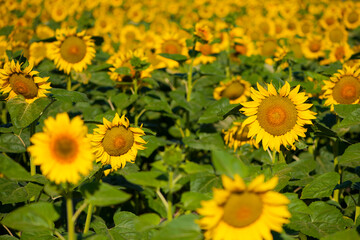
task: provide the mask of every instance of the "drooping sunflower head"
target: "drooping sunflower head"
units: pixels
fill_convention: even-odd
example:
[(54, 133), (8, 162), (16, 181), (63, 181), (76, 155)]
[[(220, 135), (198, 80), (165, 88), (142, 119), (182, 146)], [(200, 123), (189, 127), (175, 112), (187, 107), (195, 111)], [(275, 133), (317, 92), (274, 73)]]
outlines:
[(73, 70), (77, 72), (82, 72), (91, 62), (95, 55), (94, 41), (92, 40), (90, 36), (85, 35), (85, 31), (77, 33), (75, 28), (69, 29), (56, 29), (56, 37), (57, 41), (51, 44), (49, 48), (49, 58), (54, 61), (57, 67), (58, 68), (68, 74)]
[(333, 75), (328, 81), (324, 81), (324, 85), (322, 88), (323, 92), (322, 98), (326, 99), (325, 105), (330, 106), (332, 111), (334, 105), (339, 104), (355, 104), (359, 103), (360, 97), (360, 70), (359, 66), (350, 67), (345, 65), (344, 68)]
[(28, 148), (28, 150), (33, 158), (35, 165), (39, 165), (43, 174), (52, 181), (53, 181), (57, 184), (64, 183), (70, 183), (77, 184), (81, 177), (80, 175), (87, 175), (93, 167), (93, 161), (94, 157), (91, 151), (90, 141), (87, 137), (86, 139), (87, 129), (80, 117), (75, 117), (71, 121), (67, 113), (60, 113), (55, 118), (51, 117), (47, 118), (44, 122), (43, 132), (36, 133), (30, 139), (33, 145)]
[(224, 175), (222, 177), (223, 189), (213, 189), (214, 198), (210, 200), (201, 202), (202, 207), (196, 210), (203, 217), (197, 221), (201, 228), (205, 230), (205, 239), (220, 240), (238, 239), (239, 235), (243, 239), (273, 239), (271, 231), (282, 232), (282, 225), (288, 223), (291, 216), (287, 206), (290, 201), (283, 195), (277, 192), (273, 191), (278, 182), (278, 178), (274, 177), (265, 183), (265, 176), (261, 175), (257, 177), (247, 186), (239, 175), (234, 175), (234, 180)]
[(231, 81), (225, 82), (220, 82), (220, 86), (215, 88), (213, 94), (214, 99), (218, 100), (222, 98), (227, 98), (229, 99), (231, 104), (235, 104), (247, 101), (247, 99), (250, 95), (250, 91), (251, 85), (250, 83), (242, 79), (241, 76), (234, 76)]
[(39, 77), (37, 71), (32, 70), (33, 66), (34, 65), (30, 64), (23, 69), (20, 63), (13, 60), (10, 62), (6, 62), (2, 70), (0, 68), (0, 92), (9, 94), (6, 100), (16, 97), (17, 95), (21, 95), (25, 98), (26, 102), (31, 103), (37, 99), (41, 97), (46, 97), (45, 93), (48, 93), (47, 89), (50, 89), (50, 82), (46, 82), (50, 77), (43, 78)]
[(288, 82), (277, 92), (272, 84), (268, 84), (268, 90), (264, 89), (260, 84), (257, 84), (258, 91), (252, 88), (251, 91), (251, 97), (253, 101), (241, 103), (244, 107), (240, 109), (248, 118), (242, 123), (250, 126), (249, 129), (248, 137), (255, 138), (258, 144), (262, 140), (263, 149), (267, 150), (268, 146), (272, 150), (274, 149), (280, 152), (280, 146), (290, 146), (294, 149), (294, 143), (298, 138), (299, 136), (304, 137), (307, 129), (303, 127), (306, 124), (312, 124), (311, 120), (315, 118), (316, 114), (308, 109), (313, 105), (304, 103), (308, 98), (305, 92), (299, 93), (300, 85), (291, 90)]
[(249, 144), (258, 148), (258, 145), (255, 140), (248, 137), (248, 134), (249, 130), (248, 126), (243, 125), (242, 122), (233, 122), (233, 126), (228, 130), (227, 131), (223, 130), (225, 143), (231, 148), (234, 148), (234, 152), (239, 147), (246, 144)]
[(138, 150), (143, 150), (146, 143), (141, 137), (146, 134), (144, 132), (141, 128), (135, 127), (130, 127), (129, 120), (123, 114), (120, 118), (116, 113), (114, 118), (111, 122), (103, 118), (103, 125), (99, 125), (90, 136), (92, 148), (92, 150), (96, 157), (96, 161), (106, 165), (111, 164), (111, 170), (104, 173), (107, 174), (125, 166), (127, 162), (134, 163)]

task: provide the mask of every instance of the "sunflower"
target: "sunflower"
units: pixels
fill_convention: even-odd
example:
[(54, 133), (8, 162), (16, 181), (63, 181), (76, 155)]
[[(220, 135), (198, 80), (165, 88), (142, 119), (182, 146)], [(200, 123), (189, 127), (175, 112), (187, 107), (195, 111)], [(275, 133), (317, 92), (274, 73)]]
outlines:
[(195, 33), (194, 31), (195, 36), (196, 36), (203, 40), (203, 41), (210, 42), (212, 41), (213, 37), (212, 31), (208, 23), (209, 22), (203, 21), (202, 22), (198, 22), (195, 26)]
[(256, 143), (255, 139), (252, 139), (247, 136), (249, 131), (249, 130), (248, 126), (243, 125), (242, 122), (233, 122), (233, 126), (227, 131), (223, 130), (224, 138), (225, 143), (231, 148), (234, 148), (234, 152), (239, 147), (243, 145), (248, 144), (252, 145), (258, 148), (258, 144)]
[(309, 35), (307, 39), (304, 41), (302, 43), (301, 49), (305, 57), (309, 59), (316, 59), (325, 55), (324, 51), (325, 49), (325, 41), (323, 41), (322, 37), (317, 35)]
[(82, 72), (91, 62), (95, 55), (94, 43), (90, 36), (86, 36), (84, 31), (77, 33), (75, 28), (70, 29), (60, 29), (56, 30), (56, 37), (57, 41), (51, 44), (49, 48), (49, 58), (54, 61), (56, 65), (60, 70), (64, 70), (65, 73), (69, 74), (71, 70), (75, 70), (77, 72)]
[(43, 78), (39, 77), (37, 71), (32, 71), (33, 66), (34, 65), (30, 64), (22, 70), (21, 68), (21, 64), (13, 60), (10, 62), (6, 62), (3, 69), (0, 69), (0, 92), (9, 94), (6, 100), (12, 99), (18, 95), (22, 95), (28, 103), (32, 103), (37, 99), (41, 97), (46, 97), (45, 93), (48, 93), (47, 89), (50, 89), (50, 82), (46, 82), (50, 77)]
[(346, 43), (348, 38), (348, 33), (345, 28), (345, 27), (340, 24), (336, 23), (338, 24), (333, 24), (332, 26), (327, 29), (325, 35), (327, 40), (332, 44)]
[(354, 5), (354, 8), (348, 9), (345, 11), (344, 18), (343, 18), (345, 26), (350, 29), (354, 29), (360, 26), (360, 12)]
[(345, 65), (342, 70), (338, 70), (338, 73), (335, 73), (328, 81), (324, 81), (324, 85), (322, 88), (323, 92), (322, 98), (326, 99), (325, 104), (327, 106), (331, 105), (331, 110), (335, 109), (333, 106), (337, 104), (355, 104), (359, 103), (360, 97), (360, 70), (359, 66), (350, 67)]
[(47, 118), (44, 122), (43, 132), (36, 133), (30, 139), (33, 145), (28, 148), (28, 150), (33, 158), (35, 165), (39, 165), (43, 174), (49, 179), (57, 184), (66, 183), (66, 182), (75, 184), (79, 182), (80, 178), (80, 174), (86, 176), (93, 167), (93, 161), (94, 157), (91, 152), (91, 147), (89, 139), (86, 138), (87, 128), (79, 116), (75, 117), (71, 121), (67, 113), (59, 113), (55, 119), (52, 117)]
[(265, 183), (264, 179), (264, 175), (259, 175), (247, 186), (239, 175), (234, 175), (234, 180), (222, 174), (222, 182), (225, 189), (213, 189), (213, 199), (206, 201), (201, 201), (202, 208), (196, 209), (198, 213), (204, 217), (197, 221), (201, 228), (206, 230), (204, 235), (205, 239), (220, 240), (235, 240), (240, 239), (244, 240), (253, 239), (273, 239), (271, 231), (282, 232), (282, 225), (288, 223), (291, 216), (287, 206), (290, 202), (285, 196), (277, 192), (273, 191), (278, 182), (278, 177), (274, 177)]
[(241, 76), (234, 76), (231, 81), (225, 82), (220, 82), (220, 86), (214, 89), (213, 95), (214, 99), (219, 100), (222, 98), (229, 98), (230, 102), (230, 104), (235, 104), (247, 101), (247, 99), (250, 95), (250, 90), (251, 84), (248, 82), (242, 79)]
[(262, 139), (263, 150), (267, 150), (268, 146), (271, 150), (275, 149), (280, 152), (280, 146), (282, 145), (286, 147), (289, 145), (294, 149), (294, 143), (298, 138), (299, 136), (304, 137), (307, 130), (303, 127), (306, 124), (312, 124), (311, 119), (315, 119), (315, 113), (309, 110), (308, 109), (313, 105), (304, 103), (308, 98), (305, 92), (298, 93), (300, 86), (299, 85), (290, 91), (290, 86), (287, 81), (278, 93), (272, 84), (268, 84), (268, 90), (266, 90), (259, 84), (257, 84), (258, 91), (252, 88), (251, 91), (251, 97), (254, 101), (242, 103), (244, 107), (240, 109), (248, 118), (242, 123), (249, 126), (249, 130), (248, 137), (255, 138), (258, 144)]
[(29, 62), (31, 62), (35, 65), (38, 65), (41, 61), (47, 57), (47, 51), (49, 44), (50, 43), (42, 42), (32, 42), (29, 48)]
[(134, 162), (138, 151), (146, 148), (143, 145), (147, 143), (140, 137), (146, 134), (144, 132), (141, 128), (133, 127), (129, 127), (129, 121), (124, 115), (120, 118), (116, 112), (114, 119), (111, 122), (103, 118), (103, 125), (97, 125), (99, 128), (94, 129), (94, 133), (90, 136), (93, 151), (96, 156), (96, 161), (100, 162), (104, 165), (110, 164), (112, 169), (105, 172), (107, 175), (110, 171), (114, 171), (125, 166), (127, 162)]

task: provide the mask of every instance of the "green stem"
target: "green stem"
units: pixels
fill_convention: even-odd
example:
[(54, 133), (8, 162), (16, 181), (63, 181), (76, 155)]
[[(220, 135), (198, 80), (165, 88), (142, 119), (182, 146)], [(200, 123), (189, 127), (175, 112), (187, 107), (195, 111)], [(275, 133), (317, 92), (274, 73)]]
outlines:
[(135, 126), (138, 126), (138, 121), (139, 119), (146, 110), (147, 109), (142, 109), (142, 110), (139, 114), (135, 116), (134, 123)]
[(192, 58), (191, 61), (189, 68), (187, 81), (187, 101), (189, 102), (191, 100), (192, 86), (192, 80), (193, 66), (194, 58)]
[(360, 215), (360, 191), (359, 193), (358, 200), (356, 204), (355, 217), (354, 221), (356, 224), (356, 222)]
[(70, 190), (69, 192), (66, 196), (66, 200), (67, 214), (68, 234), (68, 240), (75, 240), (75, 231), (73, 219), (73, 206), (72, 197), (72, 193)]
[(72, 86), (71, 77), (69, 76), (68, 75), (66, 79), (67, 81), (67, 90), (70, 91), (72, 90)]
[(290, 63), (288, 69), (289, 67), (289, 77), (288, 81), (291, 82), (292, 80), (292, 69), (290, 65)]
[[(338, 163), (338, 159), (339, 145), (339, 140), (337, 139), (334, 143), (333, 147), (334, 161), (334, 168), (335, 172), (339, 173), (340, 177), (339, 184), (341, 183), (341, 169)], [(335, 189), (333, 195), (333, 200), (339, 203), (340, 189)]]
[(276, 160), (276, 150), (273, 150), (272, 155), (272, 163), (275, 164)]
[[(35, 166), (33, 157), (30, 156), (30, 170), (31, 176), (34, 176), (36, 173), (36, 166)], [(37, 121), (36, 120), (30, 124), (30, 138), (35, 134)]]
[(89, 231), (91, 220), (93, 208), (93, 205), (91, 204), (89, 204), (88, 209), (87, 215), (85, 223), (84, 234), (85, 234)]
[(54, 233), (59, 239), (64, 240), (66, 239), (59, 233), (59, 232), (55, 230)]
[(134, 94), (137, 94), (138, 90), (138, 78), (136, 77), (134, 77), (133, 80)]
[(169, 174), (169, 182), (168, 184), (169, 188), (169, 192), (167, 198), (168, 207), (167, 211), (167, 215), (168, 221), (171, 221), (173, 219), (172, 208), (172, 199), (173, 183), (173, 173), (174, 175), (173, 171), (170, 171)]

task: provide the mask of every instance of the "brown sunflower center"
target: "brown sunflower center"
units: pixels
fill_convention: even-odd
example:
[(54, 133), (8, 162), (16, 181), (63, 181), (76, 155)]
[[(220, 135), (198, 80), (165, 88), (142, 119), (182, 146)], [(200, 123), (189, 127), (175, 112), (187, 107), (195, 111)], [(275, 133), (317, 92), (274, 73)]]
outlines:
[(262, 52), (263, 56), (269, 57), (274, 55), (277, 45), (275, 41), (271, 40), (267, 40), (269, 41), (265, 41), (262, 47)]
[(345, 50), (343, 46), (340, 46), (336, 48), (335, 53), (335, 58), (338, 60), (340, 60), (344, 58), (345, 56)]
[(321, 47), (321, 43), (317, 40), (314, 40), (310, 42), (309, 47), (310, 51), (313, 52), (317, 52), (319, 51)]
[(330, 26), (335, 23), (335, 19), (332, 17), (327, 17), (325, 20), (326, 24), (329, 26)]
[(329, 39), (332, 41), (330, 42), (336, 43), (341, 42), (344, 36), (344, 34), (341, 28), (337, 27), (333, 29), (329, 32)]
[(301, 26), (301, 29), (304, 34), (305, 34), (310, 32), (311, 28), (311, 27), (310, 23), (306, 22)]
[(270, 96), (262, 101), (259, 106), (258, 109), (257, 119), (261, 127), (267, 132), (273, 135), (278, 136), (282, 135), (290, 131), (295, 126), (297, 119), (297, 112), (296, 108), (294, 104), (291, 100), (285, 97), (277, 96)]
[(9, 80), (10, 84), (11, 87), (16, 94), (24, 96), (24, 98), (29, 99), (35, 98), (37, 96), (38, 92), (38, 88), (33, 79), (31, 76), (25, 75), (21, 73), (15, 73), (11, 75)]
[(279, 24), (276, 24), (275, 27), (275, 32), (278, 34), (282, 32), (283, 31), (283, 27)]
[(106, 132), (102, 143), (103, 143), (103, 147), (106, 152), (111, 156), (119, 156), (128, 152), (132, 146), (134, 142), (134, 137), (133, 133), (129, 130), (122, 126), (118, 126), (120, 127), (114, 127), (109, 130)]
[(243, 192), (245, 193), (235, 193), (231, 194), (226, 203), (224, 209), (223, 221), (230, 225), (234, 227), (238, 227), (239, 228), (247, 226), (253, 223), (260, 217), (262, 213), (263, 203), (261, 199), (257, 194), (253, 193)]
[(248, 134), (249, 130), (248, 126), (245, 126), (241, 132), (240, 129), (241, 128), (238, 128), (234, 136), (235, 139), (241, 141), (247, 141), (251, 139), (249, 137), (248, 139)]
[(84, 40), (78, 37), (74, 36), (71, 36), (64, 40), (64, 41), (61, 45), (60, 49), (60, 53), (62, 57), (66, 62), (73, 63), (77, 63), (84, 59), (85, 56), (87, 51), (86, 50), (87, 46)]
[(202, 44), (200, 48), (200, 52), (204, 55), (207, 55), (205, 56), (212, 54), (212, 48), (210, 44)]
[(270, 30), (270, 27), (268, 23), (264, 21), (260, 23), (259, 26), (259, 27), (264, 34), (268, 34)]
[(229, 98), (230, 100), (234, 100), (242, 96), (245, 90), (245, 86), (240, 82), (238, 81), (234, 81), (236, 82), (233, 82), (228, 86), (221, 92), (221, 96), (225, 98)]
[(56, 158), (60, 163), (72, 163), (75, 159), (77, 155), (79, 150), (78, 149), (79, 147), (77, 141), (71, 136), (66, 135), (63, 135), (59, 136), (53, 141), (52, 146), (52, 151)]
[(236, 52), (242, 55), (245, 55), (247, 52), (247, 47), (244, 45), (237, 45), (239, 44), (235, 45), (235, 48)]
[(335, 86), (334, 85), (332, 96), (333, 94), (333, 97), (338, 103), (343, 104), (351, 104), (358, 100), (360, 96), (360, 81), (356, 78), (352, 76), (343, 76)]
[(169, 40), (165, 42), (162, 45), (162, 53), (175, 54), (180, 54), (181, 52), (181, 48), (179, 44), (176, 40)]
[(352, 11), (348, 16), (347, 20), (348, 20), (349, 23), (355, 23), (357, 20), (358, 22), (359, 16), (357, 13), (358, 12)]

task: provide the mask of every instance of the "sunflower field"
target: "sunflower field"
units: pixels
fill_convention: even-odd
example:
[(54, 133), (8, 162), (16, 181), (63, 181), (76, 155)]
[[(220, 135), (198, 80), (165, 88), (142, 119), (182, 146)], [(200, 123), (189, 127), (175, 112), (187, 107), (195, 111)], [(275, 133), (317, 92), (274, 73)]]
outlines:
[(0, 240), (108, 240), (254, 240), (290, 239), (360, 240), (360, 1), (304, 0), (279, 1), (217, 0), (0, 0), (0, 225)]

